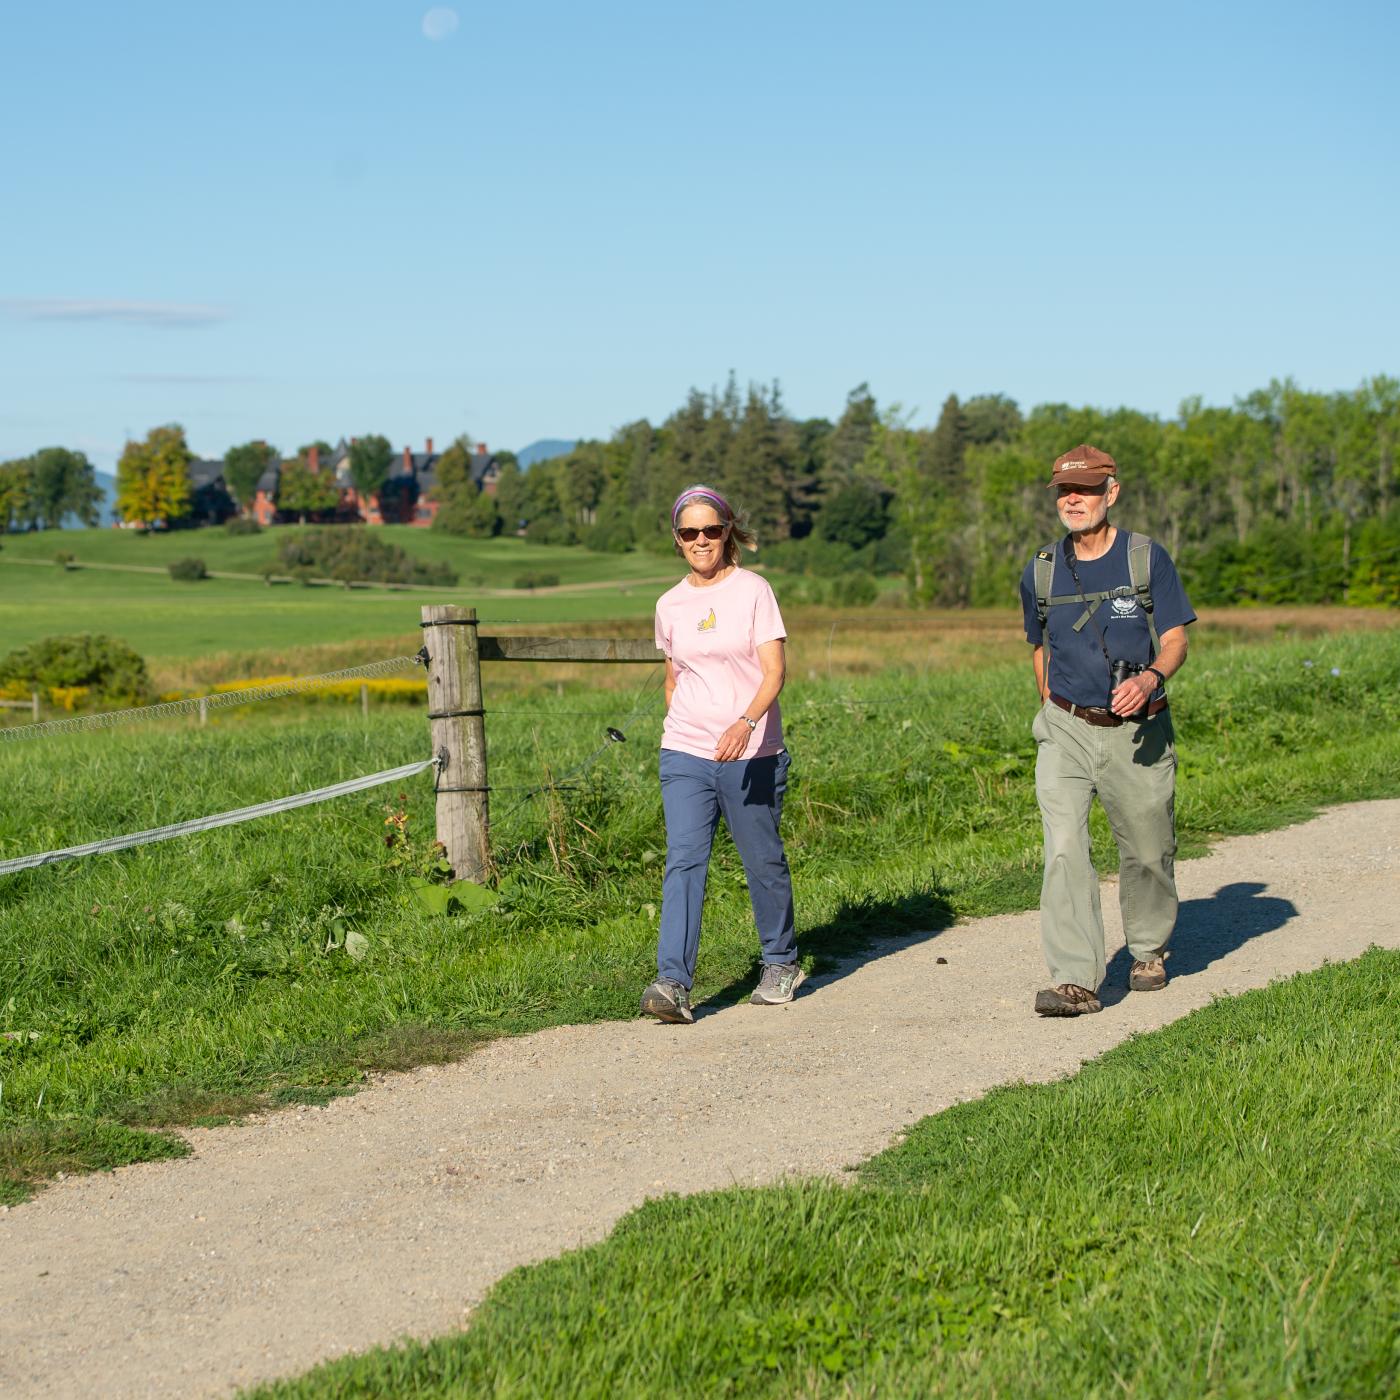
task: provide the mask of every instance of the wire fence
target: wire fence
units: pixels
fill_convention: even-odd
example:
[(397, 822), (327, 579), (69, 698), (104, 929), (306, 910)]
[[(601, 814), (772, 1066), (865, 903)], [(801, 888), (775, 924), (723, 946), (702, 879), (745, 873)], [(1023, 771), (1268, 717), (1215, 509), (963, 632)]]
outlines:
[[(7, 739), (39, 738), (92, 730), (110, 730), (127, 725), (296, 696), (348, 681), (369, 679), (425, 664), (424, 655), (394, 657), (332, 672), (149, 705), (17, 726), (0, 732)], [(67, 847), (0, 860), (0, 877), (64, 861), (124, 850), (258, 819), (399, 781), (440, 765), (440, 758), (434, 757), (307, 791), (219, 813)], [(630, 728), (650, 702), (661, 671), (654, 668), (637, 688), (630, 713), (618, 723), (607, 726), (602, 744), (560, 777), (538, 784), (493, 789), (525, 794), (511, 812), (541, 794), (577, 781), (614, 745), (628, 741), (623, 725)], [(571, 718), (618, 718), (615, 710), (575, 713)]]
[(125, 725), (212, 711), (302, 694), (356, 679), (367, 680), (422, 664), (418, 656), (401, 656), (337, 671), (193, 697), (118, 710), (73, 716), (0, 729), (0, 739), (18, 740), (100, 729), (111, 729)]
[[(0, 738), (12, 740), (39, 738), (91, 730), (110, 730), (128, 725), (293, 697), (355, 680), (366, 681), (425, 664), (426, 656), (403, 655), (312, 676), (297, 677), (155, 704), (0, 728)], [(384, 770), (317, 789), (211, 815), (87, 843), (0, 861), (0, 875), (16, 873), (56, 862), (122, 850), (231, 825), (322, 802), (410, 777), (440, 762), (433, 758)], [(581, 737), (590, 726), (578, 721), (594, 721), (602, 727), (601, 742), (565, 772), (553, 777), (544, 761), (545, 781), (490, 787), (493, 792), (521, 794), (502, 814), (506, 819), (537, 797), (576, 785), (607, 753), (628, 742), (628, 733), (644, 718), (649, 722), (663, 718), (659, 708), (651, 716), (644, 713), (659, 698), (658, 683), (662, 673), (658, 666), (615, 706), (576, 710), (499, 707), (485, 712), (493, 718), (530, 720), (533, 726), (567, 724)], [(882, 697), (852, 696), (821, 701), (805, 700), (792, 711), (869, 709), (888, 706), (911, 707), (912, 695)], [(619, 715), (629, 698), (632, 703), (625, 715)], [(828, 650), (837, 627), (833, 622)]]

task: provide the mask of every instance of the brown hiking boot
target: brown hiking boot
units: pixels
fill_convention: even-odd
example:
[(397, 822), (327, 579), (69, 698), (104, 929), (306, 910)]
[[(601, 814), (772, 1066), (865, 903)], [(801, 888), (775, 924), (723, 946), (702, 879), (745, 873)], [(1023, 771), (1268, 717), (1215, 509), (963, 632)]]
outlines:
[(1159, 956), (1145, 960), (1138, 960), (1133, 963), (1129, 979), (1129, 988), (1134, 991), (1152, 991), (1164, 989), (1168, 981), (1163, 959)]
[(1073, 1016), (1098, 1012), (1103, 1008), (1094, 992), (1075, 984), (1062, 984), (1036, 993), (1034, 1008), (1037, 1013), (1043, 1016)]

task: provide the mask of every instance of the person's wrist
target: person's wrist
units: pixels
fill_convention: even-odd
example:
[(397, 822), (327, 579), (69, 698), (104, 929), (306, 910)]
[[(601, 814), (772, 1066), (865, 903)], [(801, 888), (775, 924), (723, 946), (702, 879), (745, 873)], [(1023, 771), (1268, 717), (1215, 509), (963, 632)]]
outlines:
[(1154, 691), (1160, 686), (1165, 686), (1166, 682), (1166, 678), (1164, 674), (1154, 666), (1146, 666), (1142, 673), (1144, 677), (1149, 676), (1155, 677), (1155, 680), (1149, 683)]
[(750, 732), (756, 730), (757, 720), (752, 719), (746, 714), (740, 715), (740, 722), (744, 723)]

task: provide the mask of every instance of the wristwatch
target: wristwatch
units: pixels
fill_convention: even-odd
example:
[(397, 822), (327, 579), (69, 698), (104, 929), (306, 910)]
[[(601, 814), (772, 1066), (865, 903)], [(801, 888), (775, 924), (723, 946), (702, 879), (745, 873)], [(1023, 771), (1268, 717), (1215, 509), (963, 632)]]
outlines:
[(756, 728), (757, 721), (748, 717), (745, 713), (739, 717), (747, 724), (751, 732), (755, 730)]
[(1157, 677), (1159, 683), (1163, 688), (1166, 684), (1166, 678), (1156, 667), (1148, 665), (1143, 668), (1143, 673), (1150, 673)]

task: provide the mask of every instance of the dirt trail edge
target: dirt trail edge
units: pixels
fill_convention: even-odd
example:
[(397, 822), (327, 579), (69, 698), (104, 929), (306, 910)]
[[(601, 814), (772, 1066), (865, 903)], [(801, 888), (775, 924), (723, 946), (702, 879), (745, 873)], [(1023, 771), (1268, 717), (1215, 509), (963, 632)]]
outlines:
[[(777, 1180), (786, 1174), (838, 1173), (888, 1144), (912, 1121), (1008, 1081), (1059, 1077), (1133, 1033), (1159, 1027), (1218, 997), (1400, 940), (1400, 800), (1341, 807), (1293, 829), (1224, 841), (1210, 857), (1180, 864), (1182, 915), (1166, 993), (1124, 995), (1125, 957), (1114, 958), (1105, 1012), (1079, 1020), (1041, 1021), (1029, 1009), (1042, 978), (1036, 913), (997, 917), (883, 944), (874, 956), (817, 979), (787, 1008), (731, 1007), (705, 1014), (689, 1029), (639, 1021), (557, 1029), (492, 1044), (461, 1063), (386, 1078), (325, 1108), (282, 1112), (236, 1127), (191, 1132), (195, 1157), (66, 1181), (0, 1216), (0, 1392), (7, 1396), (209, 1396), (301, 1370), (320, 1360), (398, 1338), (449, 1332), (506, 1270), (602, 1237), (621, 1214), (653, 1195)], [(1105, 915), (1116, 921), (1116, 897), (1106, 891)]]

